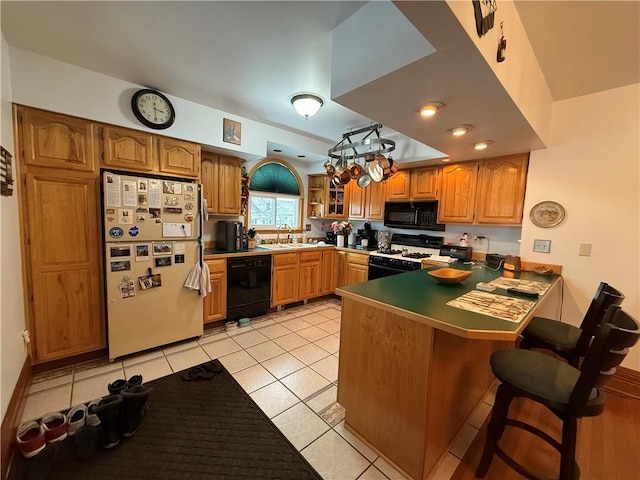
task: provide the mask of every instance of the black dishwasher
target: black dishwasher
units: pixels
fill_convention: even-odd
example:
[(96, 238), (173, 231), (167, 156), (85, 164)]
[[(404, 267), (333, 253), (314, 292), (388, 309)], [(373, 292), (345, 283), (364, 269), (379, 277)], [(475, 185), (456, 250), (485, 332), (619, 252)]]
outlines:
[(235, 320), (245, 317), (254, 317), (266, 314), (270, 306), (271, 255), (260, 255), (234, 258), (227, 258), (227, 321)]

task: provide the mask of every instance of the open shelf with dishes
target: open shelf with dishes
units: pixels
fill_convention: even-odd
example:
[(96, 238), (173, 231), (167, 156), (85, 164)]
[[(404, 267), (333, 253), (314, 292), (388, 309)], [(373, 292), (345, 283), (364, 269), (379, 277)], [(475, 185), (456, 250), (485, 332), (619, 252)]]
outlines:
[(308, 175), (308, 186), (307, 209), (307, 218), (324, 218), (325, 214), (324, 208), (325, 204), (325, 181), (327, 177), (325, 174)]

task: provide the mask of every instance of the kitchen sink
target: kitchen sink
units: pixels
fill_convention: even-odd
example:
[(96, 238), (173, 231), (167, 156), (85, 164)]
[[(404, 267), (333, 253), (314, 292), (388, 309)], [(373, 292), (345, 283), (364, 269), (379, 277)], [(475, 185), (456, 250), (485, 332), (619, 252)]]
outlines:
[(320, 246), (315, 244), (291, 243), (287, 244), (263, 244), (257, 245), (257, 247), (266, 249), (271, 250), (294, 249), (313, 248)]

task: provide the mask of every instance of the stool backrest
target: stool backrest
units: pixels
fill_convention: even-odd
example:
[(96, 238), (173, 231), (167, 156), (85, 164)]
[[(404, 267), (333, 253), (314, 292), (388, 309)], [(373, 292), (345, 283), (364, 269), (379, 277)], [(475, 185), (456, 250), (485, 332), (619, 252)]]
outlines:
[(584, 356), (597, 330), (602, 323), (608, 309), (612, 305), (620, 305), (623, 301), (625, 297), (622, 293), (613, 287), (603, 282), (601, 282), (580, 326), (582, 331), (576, 345), (576, 355), (582, 357)]
[(585, 406), (591, 397), (593, 389), (604, 385), (614, 374), (617, 366), (621, 363), (629, 351), (630, 347), (634, 346), (640, 338), (640, 323), (621, 309), (620, 305), (611, 305), (607, 311), (602, 324), (598, 329), (594, 338), (586, 353), (585, 357), (580, 369), (581, 373), (570, 397), (570, 409), (576, 411)]

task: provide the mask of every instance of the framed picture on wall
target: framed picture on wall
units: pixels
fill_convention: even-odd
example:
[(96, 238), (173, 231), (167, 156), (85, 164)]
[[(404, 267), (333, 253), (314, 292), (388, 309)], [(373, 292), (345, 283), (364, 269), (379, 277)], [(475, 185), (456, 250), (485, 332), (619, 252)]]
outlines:
[(240, 145), (241, 143), (241, 123), (224, 118), (223, 121), (223, 141), (229, 143)]

